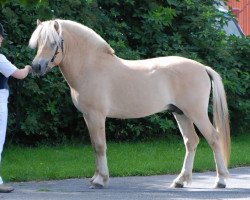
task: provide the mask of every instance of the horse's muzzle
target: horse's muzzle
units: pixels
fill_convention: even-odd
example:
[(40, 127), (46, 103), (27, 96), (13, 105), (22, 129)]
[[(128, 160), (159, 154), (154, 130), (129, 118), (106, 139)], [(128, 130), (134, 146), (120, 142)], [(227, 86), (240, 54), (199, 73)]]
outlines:
[(48, 62), (43, 60), (38, 60), (40, 61), (35, 62), (37, 61), (33, 61), (31, 66), (34, 73), (38, 75), (44, 75), (47, 71), (48, 66)]

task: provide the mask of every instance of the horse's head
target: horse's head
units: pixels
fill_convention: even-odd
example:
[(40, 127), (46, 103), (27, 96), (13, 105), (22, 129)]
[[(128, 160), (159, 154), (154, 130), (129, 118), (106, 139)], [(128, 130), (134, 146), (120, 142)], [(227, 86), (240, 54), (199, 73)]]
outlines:
[(60, 23), (56, 20), (41, 22), (37, 19), (37, 27), (30, 38), (29, 45), (32, 48), (37, 48), (37, 53), (32, 63), (32, 68), (35, 73), (39, 75), (43, 75), (47, 72), (54, 66), (59, 65), (62, 60), (63, 56), (63, 46), (62, 29)]

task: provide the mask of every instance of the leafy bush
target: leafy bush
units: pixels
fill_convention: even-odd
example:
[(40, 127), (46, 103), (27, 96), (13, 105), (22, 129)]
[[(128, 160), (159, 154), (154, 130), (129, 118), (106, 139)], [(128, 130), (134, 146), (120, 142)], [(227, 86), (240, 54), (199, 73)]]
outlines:
[[(31, 62), (35, 53), (27, 47), (30, 36), (36, 26), (36, 19), (47, 20), (53, 18), (69, 19), (80, 22), (93, 29), (99, 34), (115, 49), (118, 56), (127, 59), (140, 59), (159, 56), (180, 55), (196, 60), (212, 67), (220, 73), (223, 78), (228, 98), (233, 134), (240, 134), (249, 130), (250, 103), (249, 98), (249, 76), (250, 38), (239, 38), (232, 36), (227, 36), (222, 29), (227, 20), (222, 13), (215, 9), (213, 0), (204, 1), (198, 0), (181, 0), (151, 1), (129, 0), (124, 1), (112, 0), (91, 0), (83, 1), (79, 0), (71, 1), (67, 0), (63, 1), (56, 0), (25, 6), (20, 4), (17, 0), (2, 5), (1, 20), (9, 34), (4, 46), (1, 50), (5, 55), (15, 57), (17, 66), (22, 67), (26, 64)], [(81, 115), (72, 104), (68, 87), (58, 69), (54, 70), (41, 79), (36, 77), (31, 77), (22, 81), (10, 80), (11, 92), (9, 110), (10, 110), (8, 132), (8, 136), (11, 141), (28, 144), (34, 144), (38, 142), (47, 142), (51, 143), (74, 139), (81, 140), (88, 140), (88, 135), (86, 127)], [(143, 119), (129, 120), (107, 119), (107, 137), (111, 140), (129, 140), (146, 139), (157, 137), (173, 136), (178, 131), (172, 116), (166, 112), (144, 118)]]

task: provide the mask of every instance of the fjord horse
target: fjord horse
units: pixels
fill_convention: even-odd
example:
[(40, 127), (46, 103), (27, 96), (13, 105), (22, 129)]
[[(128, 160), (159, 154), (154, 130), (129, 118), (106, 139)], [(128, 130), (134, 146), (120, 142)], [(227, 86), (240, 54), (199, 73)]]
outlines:
[[(72, 100), (77, 109), (82, 112), (88, 128), (96, 159), (96, 169), (91, 181), (93, 188), (107, 187), (109, 179), (109, 173), (106, 154), (105, 118), (138, 118), (147, 116), (161, 111), (168, 110), (172, 112), (177, 122), (186, 146), (186, 154), (181, 172), (170, 187), (183, 187), (185, 183), (190, 183), (192, 176), (192, 171), (195, 153), (199, 140), (194, 128), (194, 124), (206, 139), (213, 151), (216, 165), (217, 175), (215, 187), (224, 188), (226, 184), (224, 179), (229, 175), (227, 168), (230, 154), (230, 132), (226, 97), (223, 84), (220, 75), (209, 67), (190, 59), (174, 56), (161, 57), (143, 60), (125, 60), (116, 56), (114, 51), (106, 41), (91, 29), (81, 24), (72, 21), (56, 19), (51, 21), (37, 22), (37, 26), (30, 39), (29, 46), (37, 49), (37, 53), (32, 63), (33, 72), (42, 76), (54, 66), (58, 65), (70, 88)], [(210, 121), (208, 115), (208, 107), (211, 85), (213, 89), (213, 110), (214, 126)]]

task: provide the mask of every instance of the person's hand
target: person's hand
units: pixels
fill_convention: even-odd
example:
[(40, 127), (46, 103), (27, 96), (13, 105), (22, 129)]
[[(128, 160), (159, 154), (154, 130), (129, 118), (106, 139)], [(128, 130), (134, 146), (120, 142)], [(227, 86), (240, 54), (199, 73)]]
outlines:
[(31, 73), (32, 71), (32, 67), (30, 65), (26, 65), (25, 67), (28, 71), (28, 73)]

